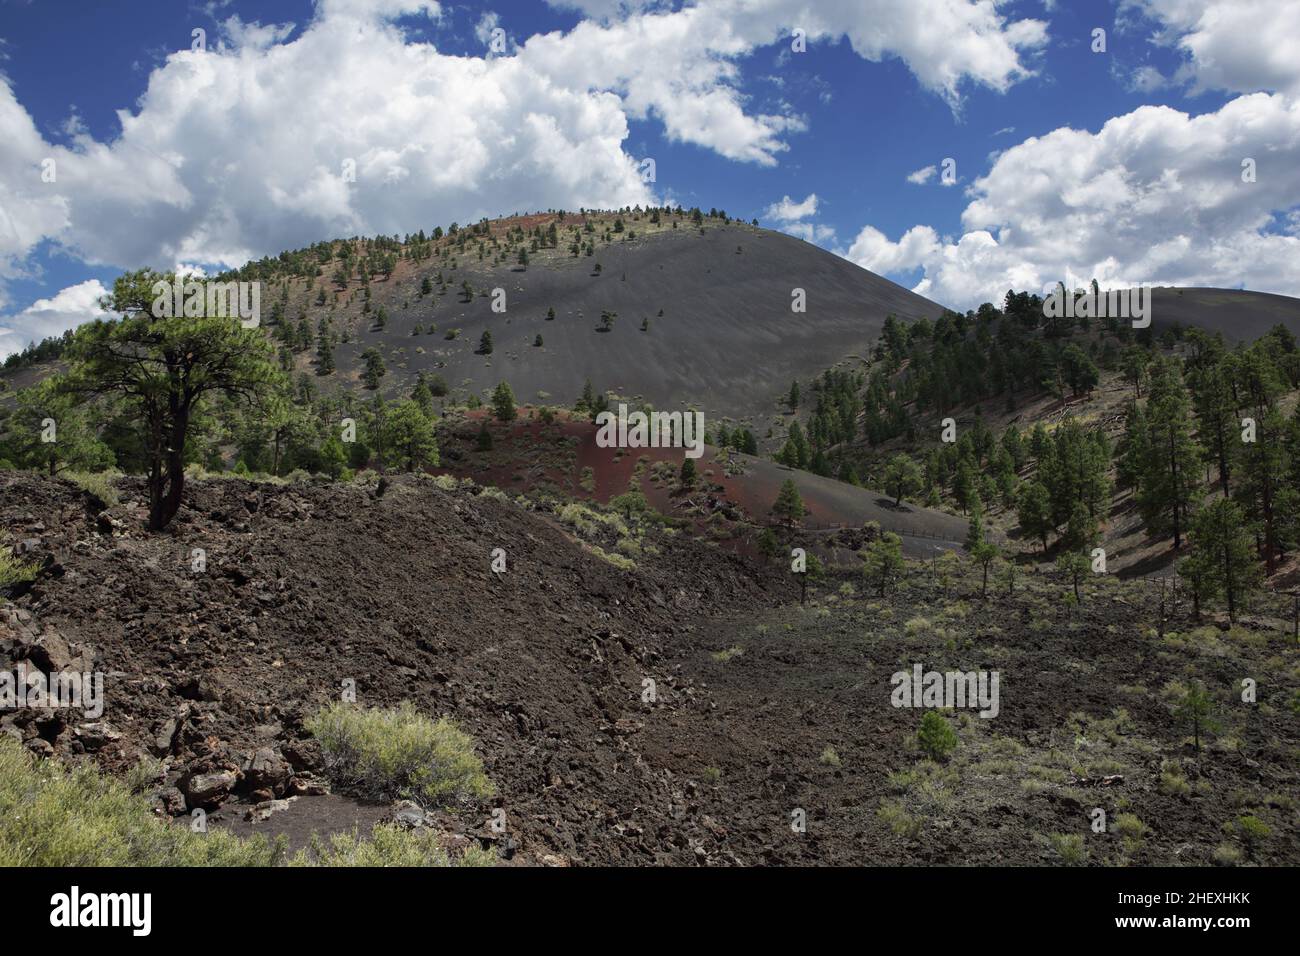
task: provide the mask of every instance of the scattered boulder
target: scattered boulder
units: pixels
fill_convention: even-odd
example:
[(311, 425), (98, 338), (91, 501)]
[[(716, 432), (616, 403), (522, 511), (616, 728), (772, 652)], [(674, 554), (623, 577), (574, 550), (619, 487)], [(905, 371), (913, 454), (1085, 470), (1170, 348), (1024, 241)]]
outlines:
[(310, 772), (299, 772), (290, 778), (286, 789), (287, 793), (296, 796), (317, 796), (326, 795), (331, 792), (329, 784), (326, 780), (317, 778)]
[(74, 728), (74, 736), (87, 751), (96, 751), (111, 743), (116, 743), (122, 736), (104, 721), (82, 723)]
[(426, 827), (430, 823), (428, 814), (417, 804), (408, 800), (403, 800), (395, 804), (390, 815), (391, 822), (400, 827), (407, 829), (414, 829)]
[(188, 715), (188, 707), (182, 709), (176, 715), (165, 720), (154, 734), (153, 740), (148, 747), (155, 756), (162, 757), (173, 753), (180, 728)]
[(168, 787), (160, 790), (153, 796), (153, 804), (156, 810), (169, 816), (179, 816), (185, 814), (188, 808), (184, 795), (176, 787)]
[(283, 793), (293, 771), (277, 751), (267, 746), (259, 749), (245, 761), (242, 769), (245, 787), (255, 791), (268, 791), (274, 794)]
[(193, 773), (182, 778), (181, 787), (189, 806), (193, 808), (197, 807), (210, 808), (217, 806), (229, 796), (239, 780), (239, 774), (233, 770), (219, 770), (211, 773)]
[(324, 757), (319, 742), (311, 738), (281, 745), (281, 752), (295, 771), (315, 771), (324, 767)]
[(91, 670), (92, 656), (84, 649), (74, 652), (68, 642), (51, 627), (47, 628), (36, 640), (23, 641), (20, 637), (19, 657), (28, 660), (46, 674), (55, 672), (72, 670), (85, 672)]

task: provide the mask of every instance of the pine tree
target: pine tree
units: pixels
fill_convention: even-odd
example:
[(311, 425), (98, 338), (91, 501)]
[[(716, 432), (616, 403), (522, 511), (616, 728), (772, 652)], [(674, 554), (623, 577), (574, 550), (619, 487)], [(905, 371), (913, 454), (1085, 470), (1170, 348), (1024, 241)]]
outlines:
[(901, 538), (892, 532), (883, 532), (868, 548), (863, 571), (868, 580), (876, 585), (879, 596), (884, 597), (890, 584), (904, 572), (905, 568)]
[(985, 540), (982, 505), (978, 497), (973, 497), (971, 505), (967, 532), (964, 544), (965, 550), (969, 553), (973, 553)]
[(1246, 598), (1259, 584), (1259, 568), (1255, 562), (1242, 511), (1236, 503), (1228, 499), (1218, 499), (1199, 510), (1193, 518), (1190, 533), (1193, 548), (1191, 569), (1198, 579), (1201, 600), (1222, 597), (1226, 602), (1229, 618), (1235, 621), (1237, 612)]
[(1229, 495), (1232, 464), (1238, 446), (1236, 412), (1230, 387), (1221, 366), (1217, 364), (1196, 369), (1190, 379), (1198, 425), (1198, 440), (1205, 450), (1206, 459), (1217, 464), (1220, 483), (1223, 495)]
[(1072, 586), (1075, 603), (1081, 603), (1081, 596), (1080, 585), (1083, 578), (1090, 570), (1091, 565), (1087, 556), (1081, 552), (1067, 551), (1057, 559), (1056, 568)]
[(1149, 442), (1139, 481), (1138, 502), (1148, 532), (1152, 534), (1172, 534), (1175, 549), (1180, 547), (1189, 516), (1201, 497), (1198, 464), (1201, 452), (1191, 433), (1191, 404), (1176, 368), (1169, 363), (1161, 363), (1153, 377), (1147, 413)]
[(204, 409), (220, 399), (259, 407), (284, 384), (275, 365), (272, 343), (260, 329), (246, 329), (224, 317), (158, 317), (154, 311), (156, 282), (172, 283), (173, 276), (142, 270), (117, 277), (106, 305), (122, 318), (85, 324), (76, 330), (69, 353), (71, 368), (64, 383), (68, 393), (86, 401), (99, 396), (112, 396), (119, 401), (139, 446), (149, 499), (149, 530), (160, 531), (174, 518), (182, 504), (188, 443)]
[(1021, 491), (1015, 504), (1021, 525), (1021, 530), (1029, 536), (1043, 542), (1043, 550), (1048, 550), (1048, 535), (1057, 529), (1052, 520), (1052, 500), (1048, 495), (1048, 489), (1039, 481), (1029, 481), (1021, 486)]
[(1274, 571), (1281, 548), (1277, 505), (1285, 477), (1285, 421), (1277, 409), (1269, 409), (1257, 423), (1253, 441), (1241, 442), (1241, 470), (1234, 498), (1241, 506), (1245, 518), (1255, 533), (1270, 574)]
[(51, 477), (68, 470), (99, 471), (114, 465), (113, 450), (101, 440), (90, 414), (90, 408), (86, 402), (64, 390), (65, 378), (55, 375), (17, 392), (15, 408), (0, 430), (0, 459), (8, 459), (14, 464), (43, 471)]
[(347, 463), (347, 458), (343, 444), (337, 435), (331, 433), (320, 446), (319, 453), (321, 469), (332, 478), (336, 479), (340, 477)]
[(982, 593), (983, 598), (987, 598), (988, 578), (990, 566), (1000, 557), (1000, 550), (994, 545), (987, 541), (981, 541), (969, 552), (973, 561), (981, 567), (983, 572)]
[(1071, 512), (1067, 525), (1066, 532), (1062, 539), (1063, 546), (1072, 550), (1086, 550), (1092, 547), (1096, 540), (1099, 532), (1097, 520), (1090, 514), (1086, 506), (1081, 502), (1076, 502)]
[(776, 460), (793, 468), (806, 468), (810, 459), (810, 449), (802, 428), (797, 420), (791, 423), (786, 442)]
[(319, 334), (317, 346), (317, 374), (324, 375), (333, 373), (336, 368), (332, 350), (332, 341), (327, 332), (323, 331)]
[(391, 463), (410, 471), (427, 466), (436, 466), (440, 460), (431, 417), (425, 414), (417, 402), (409, 399), (390, 406), (383, 424), (384, 432), (383, 446), (390, 458)]
[(375, 347), (369, 347), (362, 353), (363, 368), (361, 377), (365, 388), (372, 390), (378, 389), (382, 376), (386, 375), (386, 368), (381, 354)]
[(1016, 425), (1012, 424), (1004, 431), (1000, 443), (1009, 456), (1013, 466), (1016, 471), (1023, 467), (1028, 456), (1028, 452), (1019, 429)]
[(433, 393), (423, 372), (417, 374), (417, 381), (411, 392), (410, 397), (421, 409), (427, 415), (433, 416)]
[(920, 468), (909, 455), (900, 453), (891, 458), (886, 468), (884, 482), (886, 491), (894, 495), (896, 506), (901, 504), (903, 497), (912, 495), (920, 488), (923, 478)]
[(1201, 733), (1203, 729), (1210, 730), (1217, 730), (1217, 723), (1213, 717), (1213, 702), (1202, 683), (1198, 681), (1190, 686), (1172, 712), (1176, 718), (1190, 724), (1193, 731), (1195, 748), (1199, 758), (1201, 748)]
[(481, 335), (478, 352), (484, 355), (490, 355), (493, 350), (493, 340), (490, 330), (485, 330)]
[(679, 475), (682, 487), (687, 490), (693, 489), (697, 480), (697, 471), (694, 459), (686, 456), (683, 461)]
[(782, 522), (794, 526), (805, 515), (806, 511), (797, 487), (792, 479), (787, 478), (782, 485), (777, 499), (772, 509), (771, 513)]
[(495, 389), (492, 398), (493, 411), (496, 418), (502, 422), (512, 421), (518, 416), (515, 404), (515, 397), (511, 388), (507, 382), (503, 381)]
[(1129, 405), (1125, 418), (1125, 433), (1116, 448), (1115, 453), (1117, 480), (1121, 486), (1131, 488), (1136, 492), (1140, 490), (1141, 482), (1150, 452), (1150, 431), (1143, 406), (1133, 401)]

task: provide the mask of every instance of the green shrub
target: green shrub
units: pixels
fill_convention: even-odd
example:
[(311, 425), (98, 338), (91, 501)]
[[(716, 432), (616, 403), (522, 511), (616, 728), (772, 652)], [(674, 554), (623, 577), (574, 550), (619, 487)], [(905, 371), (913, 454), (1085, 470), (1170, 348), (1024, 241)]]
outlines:
[(922, 719), (920, 728), (917, 734), (917, 742), (923, 752), (932, 759), (937, 760), (943, 759), (956, 748), (958, 741), (957, 736), (943, 716), (936, 711), (931, 710), (926, 712)]
[(164, 774), (164, 765), (162, 761), (150, 756), (140, 758), (136, 765), (123, 774), (122, 781), (130, 792), (138, 794), (147, 793), (162, 781)]
[(559, 520), (571, 526), (581, 534), (588, 535), (594, 534), (603, 527), (610, 530), (619, 537), (627, 537), (630, 532), (625, 522), (616, 514), (599, 511), (580, 502), (565, 503), (556, 514)]
[(1271, 834), (1271, 828), (1263, 821), (1253, 814), (1239, 816), (1234, 822), (1233, 827), (1240, 836), (1247, 849), (1248, 854), (1253, 858), (1261, 842)]
[(626, 571), (635, 571), (637, 568), (635, 561), (622, 555), (616, 553), (608, 552), (596, 545), (588, 545), (589, 549), (593, 554), (619, 569)]
[(435, 721), (419, 713), (408, 701), (396, 709), (369, 709), (335, 701), (307, 721), (306, 728), (320, 741), (332, 776), (342, 785), (362, 794), (378, 798), (402, 797), (430, 803), (492, 795), (493, 789), (474, 750), (474, 740), (445, 717)]
[(68, 769), (55, 760), (37, 760), (10, 736), (0, 734), (0, 866), (269, 866), (281, 861), (285, 848), (259, 836), (244, 841), (219, 828), (207, 833), (194, 833), (185, 825), (167, 825), (153, 816), (145, 798), (132, 793), (126, 784), (102, 775), (88, 764)]
[(1149, 831), (1147, 826), (1135, 815), (1130, 813), (1121, 813), (1115, 818), (1114, 829), (1121, 836), (1123, 844), (1127, 852), (1136, 853), (1141, 847), (1144, 839)]
[(192, 831), (184, 820), (173, 824), (156, 818), (145, 798), (132, 790), (150, 788), (161, 763), (145, 760), (124, 781), (104, 776), (88, 763), (70, 769), (57, 760), (36, 759), (9, 735), (0, 735), (0, 867), (23, 866), (57, 867), (168, 866), (264, 867), (282, 864), (303, 867), (332, 866), (482, 866), (496, 863), (495, 853), (472, 847), (453, 861), (442, 847), (435, 830), (406, 831), (390, 824), (375, 824), (367, 840), (354, 832), (331, 835), (328, 843), (313, 835), (309, 848), (287, 858), (284, 838), (273, 843), (260, 835), (245, 839), (215, 827), (205, 833)]
[(1188, 794), (1191, 788), (1180, 768), (1176, 766), (1169, 766), (1161, 771), (1159, 779), (1159, 791), (1170, 795), (1179, 796)]
[(828, 745), (824, 749), (819, 759), (821, 764), (838, 769), (843, 765), (840, 757), (835, 749)]
[(1083, 836), (1079, 834), (1050, 834), (1049, 842), (1065, 864), (1072, 866), (1080, 865), (1086, 861), (1087, 853)]
[(442, 846), (437, 831), (427, 829), (406, 830), (391, 824), (375, 824), (368, 839), (360, 837), (356, 831), (332, 834), (327, 842), (314, 833), (308, 847), (297, 854), (289, 862), (289, 866), (350, 867), (400, 867), (493, 866), (497, 861), (496, 853), (473, 845), (454, 861)]
[(881, 804), (877, 812), (878, 818), (889, 827), (894, 834), (910, 839), (915, 839), (922, 831), (923, 821), (907, 812), (901, 801), (885, 800)]
[(97, 472), (67, 472), (63, 476), (92, 497), (105, 509), (115, 508), (121, 503), (114, 484), (115, 479), (121, 475), (115, 471)]
[(1232, 844), (1222, 843), (1213, 851), (1212, 858), (1216, 865), (1228, 867), (1239, 865), (1243, 859), (1243, 854), (1241, 850)]
[(0, 589), (7, 588), (17, 584), (31, 581), (35, 578), (38, 568), (37, 563), (22, 561), (14, 556), (6, 540), (0, 536)]

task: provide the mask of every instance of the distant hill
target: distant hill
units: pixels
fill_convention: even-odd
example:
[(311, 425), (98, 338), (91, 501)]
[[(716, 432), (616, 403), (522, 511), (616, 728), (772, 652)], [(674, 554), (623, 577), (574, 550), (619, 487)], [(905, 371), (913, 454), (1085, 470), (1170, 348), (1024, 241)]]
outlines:
[(1230, 342), (1250, 342), (1260, 337), (1276, 324), (1281, 324), (1300, 337), (1300, 299), (1287, 296), (1253, 291), (1194, 287), (1184, 288), (1159, 287), (1153, 290), (1152, 323), (1156, 329), (1174, 323), (1220, 333)]
[[(572, 256), (563, 237), (558, 249), (535, 252), (525, 270), (511, 259), (494, 267), (462, 253), (456, 270), (448, 270), (438, 257), (416, 264), (403, 259), (389, 281), (372, 281), (372, 310), (384, 305), (389, 319), (383, 331), (358, 314), (360, 301), (335, 306), (336, 314), (359, 318), (354, 339), (336, 348), (337, 374), (319, 378), (322, 388), (355, 375), (366, 347), (380, 346), (390, 370), (383, 389), (404, 392), (420, 370), (441, 374), (451, 387), (480, 393), (507, 379), (521, 401), (573, 402), (589, 378), (596, 389), (647, 400), (659, 408), (694, 404), (711, 417), (752, 415), (770, 406), (795, 378), (808, 379), (849, 355), (867, 355), (889, 313), (909, 319), (938, 317), (944, 308), (818, 247), (789, 236), (737, 222), (706, 221), (703, 233), (684, 218), (675, 229), (628, 221), (637, 238), (597, 244), (593, 255)], [(423, 278), (441, 271), (450, 286), (445, 295), (416, 296)], [(491, 331), (495, 349), (489, 357), (476, 352), (483, 331)], [(494, 288), (506, 291), (506, 313), (492, 312)], [(792, 292), (804, 289), (807, 312), (792, 312)], [(319, 307), (306, 305), (312, 329), (329, 307)], [(457, 287), (468, 280), (476, 292), (468, 304)], [(616, 313), (611, 330), (600, 331), (602, 312)], [(417, 325), (439, 327), (435, 334), (412, 335)], [(303, 369), (310, 368), (310, 352), (299, 354)], [(449, 329), (461, 330), (455, 341), (444, 338)], [(286, 313), (292, 321), (299, 309), (292, 303)]]

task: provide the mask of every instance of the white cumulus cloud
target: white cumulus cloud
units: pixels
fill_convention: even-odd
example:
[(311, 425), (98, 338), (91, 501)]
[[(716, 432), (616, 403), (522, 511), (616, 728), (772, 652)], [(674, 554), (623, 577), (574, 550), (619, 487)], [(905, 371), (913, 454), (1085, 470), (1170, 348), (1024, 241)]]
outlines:
[(0, 320), (0, 359), (46, 337), (60, 334), (65, 330), (104, 314), (97, 301), (109, 291), (97, 280), (88, 280), (62, 290), (52, 297), (38, 300), (14, 316)]
[[(785, 105), (757, 109), (741, 90), (741, 61), (762, 46), (786, 42), (797, 27), (813, 42), (847, 40), (858, 56), (869, 60), (900, 59), (923, 87), (956, 105), (968, 83), (1003, 90), (1032, 71), (1023, 60), (1043, 47), (1047, 30), (1040, 20), (1008, 18), (989, 0), (705, 0), (674, 10), (670, 4), (589, 0), (568, 4), (602, 18), (512, 44), (505, 55), (456, 56), (408, 37), (394, 22), (400, 16), (444, 17), (444, 8), (431, 0), (317, 0), (312, 20), (300, 26), (226, 20), (205, 51), (178, 50), (152, 71), (139, 101), (118, 113), (121, 133), (98, 141), (79, 123), (66, 127), (67, 145), (48, 143), (0, 74), (0, 308), (11, 310), (0, 322), (30, 337), (36, 324), (5, 300), (5, 280), (31, 274), (30, 253), (44, 241), (88, 264), (123, 268), (191, 262), (219, 268), (339, 235), (404, 232), (520, 210), (632, 205), (656, 200), (626, 148), (629, 120), (656, 120), (670, 139), (700, 146), (737, 161), (771, 166), (808, 122)], [(493, 14), (478, 24), (481, 30), (510, 23)], [(40, 178), (46, 159), (58, 170), (52, 182)]]
[[(988, 173), (970, 185), (960, 237), (940, 237), (930, 226), (915, 226), (894, 242), (873, 226), (865, 226), (843, 255), (875, 272), (924, 271), (916, 290), (952, 307), (971, 308), (983, 301), (1000, 301), (1008, 288), (1038, 290), (1070, 274), (1111, 286), (1144, 284), (1235, 286), (1300, 296), (1300, 240), (1284, 220), (1300, 196), (1300, 104), (1282, 94), (1257, 94), (1237, 98), (1214, 112), (1194, 116), (1168, 107), (1146, 106), (1107, 121), (1096, 133), (1064, 127), (1001, 152)], [(1254, 160), (1257, 181), (1243, 182), (1243, 160)]]
[(788, 195), (784, 196), (781, 200), (768, 206), (764, 214), (766, 218), (782, 222), (790, 222), (803, 219), (816, 214), (818, 207), (818, 196), (814, 193), (810, 193), (802, 202), (796, 202)]
[[(1196, 89), (1215, 89), (1244, 93), (1266, 90), (1300, 95), (1300, 18), (1300, 4), (1293, 0), (1122, 0), (1117, 21), (1143, 29), (1147, 20), (1155, 21), (1159, 28), (1155, 36), (1156, 42), (1179, 49), (1186, 60), (1179, 77), (1190, 80)], [(1142, 77), (1148, 84), (1154, 80), (1149, 74)]]

